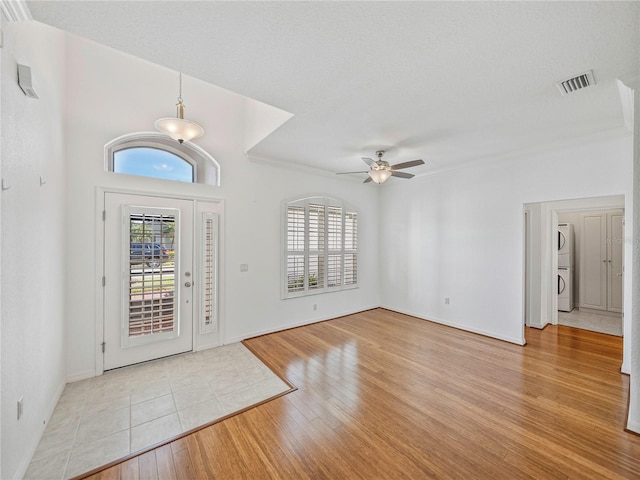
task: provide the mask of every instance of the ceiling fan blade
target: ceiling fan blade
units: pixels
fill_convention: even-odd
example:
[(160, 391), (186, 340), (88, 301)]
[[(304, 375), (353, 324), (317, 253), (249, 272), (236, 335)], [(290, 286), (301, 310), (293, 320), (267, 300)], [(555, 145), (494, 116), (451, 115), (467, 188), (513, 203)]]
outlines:
[(373, 167), (376, 163), (373, 159), (365, 157), (361, 157), (364, 162), (371, 167)]
[(372, 181), (372, 178), (368, 176), (364, 181), (363, 183), (368, 183)]
[(355, 174), (364, 173), (368, 173), (368, 171), (355, 171), (351, 172), (337, 172), (336, 175), (349, 174)]
[(393, 165), (391, 167), (392, 170), (396, 170), (413, 167), (414, 166), (421, 165), (425, 163), (422, 159), (417, 159), (419, 160), (408, 161)]
[(391, 171), (391, 176), (408, 179), (412, 178), (416, 175), (403, 172)]

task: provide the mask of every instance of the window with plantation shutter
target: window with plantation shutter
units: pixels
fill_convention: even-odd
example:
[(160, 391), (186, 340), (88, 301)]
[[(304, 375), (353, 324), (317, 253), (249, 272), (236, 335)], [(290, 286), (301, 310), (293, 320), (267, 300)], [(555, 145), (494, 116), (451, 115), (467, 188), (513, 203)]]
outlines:
[(284, 204), (283, 215), (284, 220), (282, 292), (282, 299), (358, 287), (357, 264), (357, 229), (358, 215), (356, 211), (342, 201), (326, 197), (307, 197), (289, 201)]

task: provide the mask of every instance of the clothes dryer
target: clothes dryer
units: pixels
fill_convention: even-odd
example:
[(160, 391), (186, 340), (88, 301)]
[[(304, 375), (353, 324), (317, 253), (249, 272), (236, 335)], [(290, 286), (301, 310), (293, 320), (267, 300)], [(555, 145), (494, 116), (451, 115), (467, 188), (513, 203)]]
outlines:
[(573, 267), (558, 267), (557, 276), (557, 307), (559, 311), (568, 312), (572, 311), (574, 307), (573, 302)]
[(574, 229), (573, 224), (566, 223), (558, 224), (557, 242), (558, 252), (558, 266), (567, 267), (572, 267), (574, 264)]

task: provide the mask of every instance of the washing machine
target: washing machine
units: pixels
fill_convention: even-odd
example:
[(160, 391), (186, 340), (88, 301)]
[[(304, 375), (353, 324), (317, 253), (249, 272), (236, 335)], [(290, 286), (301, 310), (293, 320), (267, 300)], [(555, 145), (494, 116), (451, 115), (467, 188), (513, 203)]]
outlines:
[(557, 242), (558, 250), (558, 267), (572, 267), (574, 264), (574, 229), (573, 224), (565, 223), (560, 223), (558, 226)]
[(557, 307), (559, 311), (568, 312), (572, 311), (574, 307), (573, 302), (573, 267), (558, 267), (557, 280)]

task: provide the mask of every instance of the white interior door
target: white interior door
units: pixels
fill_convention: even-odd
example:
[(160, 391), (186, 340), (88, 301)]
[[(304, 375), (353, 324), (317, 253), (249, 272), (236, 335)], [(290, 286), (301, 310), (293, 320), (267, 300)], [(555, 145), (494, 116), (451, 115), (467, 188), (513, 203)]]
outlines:
[(177, 199), (115, 193), (105, 193), (105, 209), (104, 270), (105, 274), (104, 301), (104, 370), (110, 369), (193, 350), (194, 300), (193, 296), (194, 206), (192, 201)]
[(607, 236), (606, 213), (599, 213), (595, 214), (586, 214), (582, 216), (582, 237), (580, 273), (580, 307), (602, 310), (607, 310)]

